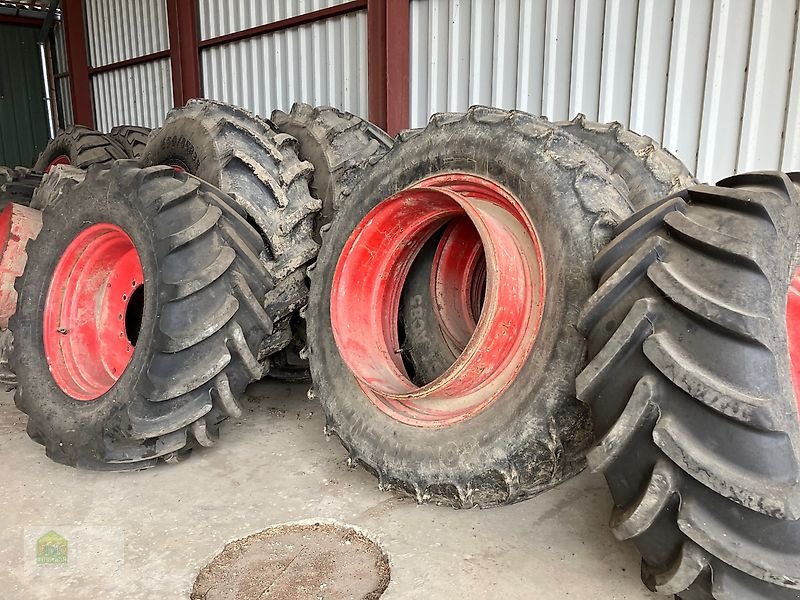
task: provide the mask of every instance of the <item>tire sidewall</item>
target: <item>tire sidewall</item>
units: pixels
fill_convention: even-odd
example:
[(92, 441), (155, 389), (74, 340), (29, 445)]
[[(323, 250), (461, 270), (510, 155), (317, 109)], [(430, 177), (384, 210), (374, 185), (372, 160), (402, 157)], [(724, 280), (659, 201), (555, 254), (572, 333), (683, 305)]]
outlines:
[(218, 145), (214, 132), (210, 131), (203, 119), (180, 116), (169, 121), (150, 138), (140, 160), (144, 166), (179, 164), (187, 173), (192, 174), (216, 187), (220, 187), (220, 175), (222, 168), (221, 151)]

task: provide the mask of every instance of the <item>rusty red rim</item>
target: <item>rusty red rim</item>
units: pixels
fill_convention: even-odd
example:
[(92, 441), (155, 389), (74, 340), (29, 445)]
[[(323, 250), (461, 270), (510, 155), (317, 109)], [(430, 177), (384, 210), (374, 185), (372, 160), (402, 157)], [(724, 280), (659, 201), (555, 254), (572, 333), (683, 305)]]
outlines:
[(791, 279), (787, 295), (786, 310), (786, 323), (791, 375), (794, 395), (798, 410), (800, 414), (800, 268), (798, 268)]
[(77, 400), (88, 401), (95, 400), (111, 389), (129, 364), (138, 337), (144, 301), (143, 271), (139, 255), (130, 237), (117, 225), (104, 223), (91, 226), (81, 232), (66, 248), (54, 271), (45, 302), (43, 325), (44, 350), (54, 381), (65, 394)]
[[(381, 202), (366, 215), (348, 239), (337, 262), (332, 285), (330, 314), (335, 341), (343, 360), (369, 399), (381, 410), (401, 422), (424, 427), (444, 427), (472, 417), (496, 401), (515, 378), (529, 356), (541, 322), (544, 305), (545, 275), (542, 251), (534, 225), (518, 200), (507, 189), (485, 178), (463, 174), (448, 174), (425, 180)], [(471, 221), (482, 243), (486, 259), (486, 293), (477, 327), (452, 365), (437, 379), (421, 387), (412, 384), (401, 357), (397, 321), (402, 288), (412, 262), (432, 234), (453, 219), (466, 217)]]
[(481, 266), (485, 264), (483, 246), (479, 233), (470, 219), (466, 215), (452, 219), (444, 231), (433, 260), (430, 285), (434, 308), (443, 336), (455, 355), (459, 354), (466, 346), (476, 327), (480, 312), (475, 313), (473, 303), (473, 288), (477, 273)]
[(45, 173), (49, 173), (54, 166), (59, 165), (70, 165), (71, 163), (69, 156), (65, 155), (60, 155), (51, 160), (47, 166), (44, 171)]

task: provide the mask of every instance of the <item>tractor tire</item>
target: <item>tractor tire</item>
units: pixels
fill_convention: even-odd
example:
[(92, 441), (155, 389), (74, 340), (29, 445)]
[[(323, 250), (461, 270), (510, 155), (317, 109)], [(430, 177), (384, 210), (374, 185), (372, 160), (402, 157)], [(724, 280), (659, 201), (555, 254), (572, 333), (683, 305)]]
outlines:
[(82, 169), (69, 165), (56, 165), (47, 173), (42, 176), (41, 183), (36, 189), (30, 203), (30, 207), (41, 211), (47, 206), (57, 202), (64, 193), (75, 185), (83, 181), (86, 176), (86, 171)]
[(797, 241), (800, 237), (800, 177), (764, 172), (739, 175), (719, 182), (718, 186), (698, 185), (640, 211), (594, 261), (593, 271), (599, 286), (582, 311), (579, 327), (588, 337), (589, 362), (576, 381), (577, 396), (591, 408), (597, 442), (588, 457), (591, 468), (604, 473), (616, 505), (610, 522), (616, 538), (633, 541), (642, 555), (642, 578), (651, 590), (688, 599), (800, 599), (800, 394), (800, 306)]
[(142, 168), (133, 160), (91, 166), (84, 181), (72, 187), (44, 210), (42, 234), (28, 245), (28, 264), (20, 281), (18, 310), (9, 323), (15, 341), (9, 362), (19, 381), (14, 401), (28, 416), (28, 433), (57, 462), (82, 468), (106, 470), (143, 469), (162, 459), (172, 462), (194, 447), (213, 445), (222, 419), (242, 413), (236, 399), (247, 384), (263, 375), (256, 353), (272, 325), (260, 302), (271, 282), (259, 256), (264, 246), (259, 234), (247, 223), (245, 214), (230, 197), (198, 179), (167, 167)]
[(579, 114), (571, 121), (556, 123), (600, 155), (616, 174), (620, 175), (628, 187), (630, 202), (637, 211), (664, 197), (698, 183), (686, 166), (676, 157), (649, 137), (634, 132), (623, 127), (619, 122), (603, 123), (587, 121), (585, 115)]
[(307, 301), (308, 291), (305, 269), (317, 254), (318, 244), (314, 239), (314, 219), (322, 204), (310, 195), (309, 184), (313, 171), (312, 164), (297, 158), (298, 144), (291, 136), (275, 131), (270, 123), (241, 108), (210, 100), (192, 100), (184, 107), (171, 110), (163, 127), (151, 136), (140, 160), (145, 165), (169, 165), (186, 171), (214, 185), (237, 201), (266, 242), (264, 261), (275, 285), (264, 301), (274, 325), (273, 333), (266, 338), (258, 358), (263, 361), (292, 343), (291, 319)]
[[(6, 204), (0, 213), (0, 228), (3, 232), (2, 252), (0, 256), (0, 387), (5, 391), (10, 391), (16, 388), (16, 377), (8, 364), (9, 356), (13, 342), (13, 334), (7, 329), (10, 316), (16, 311), (17, 301), (16, 281), (24, 271), (27, 260), (27, 244), (31, 239), (35, 239), (41, 228), (41, 211), (48, 202), (55, 202), (68, 188), (84, 179), (86, 171), (67, 165), (57, 165), (46, 174), (41, 175), (30, 172), (24, 174), (24, 179), (38, 182), (36, 186), (20, 186), (26, 191), (22, 194), (12, 196), (30, 203), (30, 208), (16, 203)], [(17, 172), (28, 171), (18, 167)]]
[(318, 217), (318, 228), (330, 222), (341, 206), (344, 199), (363, 176), (365, 171), (383, 157), (393, 147), (394, 139), (381, 129), (368, 121), (350, 113), (330, 107), (313, 107), (304, 103), (295, 103), (288, 114), (279, 110), (273, 111), (271, 119), (278, 129), (298, 140), (300, 158), (311, 163), (314, 167), (311, 189), (314, 196), (322, 201), (322, 209)]
[[(584, 115), (580, 114), (569, 122), (555, 123), (598, 154), (627, 185), (631, 205), (637, 210), (697, 182), (682, 162), (649, 138), (624, 128), (618, 122), (606, 124), (587, 121)], [(435, 311), (425, 308), (435, 306), (431, 291), (432, 262), (436, 251), (435, 246), (426, 250), (415, 263), (408, 277), (404, 293), (402, 313), (405, 322), (417, 325), (407, 331), (404, 345), (405, 357), (414, 370), (416, 383), (420, 385), (431, 381), (441, 375), (454, 361), (459, 349), (448, 342)]]
[(28, 257), (27, 246), (29, 242), (37, 237), (42, 225), (40, 211), (15, 203), (8, 203), (0, 211), (0, 390), (11, 391), (16, 387), (16, 378), (8, 363), (10, 351), (13, 344), (13, 336), (8, 329), (9, 318), (16, 312), (18, 297), (16, 281), (24, 272)]
[(35, 191), (40, 184), (42, 179), (42, 174), (23, 167), (10, 168), (8, 167), (0, 167), (0, 208), (11, 202), (26, 206), (30, 205)]
[[(322, 211), (317, 215), (316, 230), (330, 221), (339, 209), (345, 197), (364, 175), (365, 170), (376, 163), (393, 146), (393, 139), (385, 132), (373, 124), (350, 113), (329, 107), (313, 107), (304, 103), (295, 103), (288, 114), (278, 110), (272, 113), (271, 119), (280, 132), (290, 135), (299, 142), (299, 157), (315, 166), (310, 186), (312, 195), (322, 201)], [(310, 377), (308, 362), (304, 357), (305, 336), (303, 320), (299, 319), (293, 324), (294, 340), (283, 352), (275, 356), (271, 362), (269, 376), (288, 381), (308, 381)]]
[(38, 158), (32, 170), (46, 174), (56, 164), (67, 164), (83, 169), (93, 164), (107, 164), (115, 160), (128, 158), (127, 153), (113, 138), (100, 132), (81, 126), (73, 126), (65, 130), (60, 131), (47, 145)]
[(130, 125), (121, 125), (111, 129), (109, 136), (117, 142), (126, 152), (129, 158), (139, 158), (143, 153), (152, 130), (150, 128)]
[[(367, 172), (341, 206), (334, 222), (322, 228), (323, 244), (316, 264), (310, 270), (310, 301), (304, 311), (313, 384), (310, 394), (321, 402), (326, 416), (326, 432), (337, 436), (348, 451), (351, 464), (361, 464), (378, 477), (381, 487), (393, 486), (411, 493), (420, 502), (433, 501), (459, 507), (503, 505), (530, 497), (579, 472), (584, 466), (583, 453), (590, 439), (588, 411), (575, 400), (572, 381), (583, 365), (584, 341), (575, 328), (582, 298), (588, 298), (593, 287), (589, 269), (594, 255), (610, 237), (614, 227), (631, 213), (622, 185), (598, 156), (543, 120), (515, 111), (473, 107), (465, 114), (436, 114), (423, 131), (400, 136), (391, 151)], [(473, 348), (463, 364), (432, 388), (415, 388), (399, 357), (398, 304), (405, 268), (439, 225), (458, 212), (454, 198), (475, 213), (489, 235), (503, 285), (488, 286), (487, 305), (519, 312), (515, 327), (506, 328), (505, 318), (486, 317), (487, 329), (471, 341)], [(471, 185), (494, 199), (484, 204), (460, 192)], [(509, 277), (513, 260), (525, 266)], [(495, 252), (496, 244), (503, 244), (508, 253)]]

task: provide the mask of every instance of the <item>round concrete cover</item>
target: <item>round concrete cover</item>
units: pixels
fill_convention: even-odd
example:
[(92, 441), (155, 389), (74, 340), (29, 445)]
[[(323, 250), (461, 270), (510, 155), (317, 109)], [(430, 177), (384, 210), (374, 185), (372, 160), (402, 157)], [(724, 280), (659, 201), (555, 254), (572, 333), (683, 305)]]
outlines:
[(390, 572), (387, 557), (375, 543), (351, 528), (329, 524), (277, 526), (230, 543), (198, 574), (191, 595), (192, 600), (375, 600), (382, 595), (388, 585)]

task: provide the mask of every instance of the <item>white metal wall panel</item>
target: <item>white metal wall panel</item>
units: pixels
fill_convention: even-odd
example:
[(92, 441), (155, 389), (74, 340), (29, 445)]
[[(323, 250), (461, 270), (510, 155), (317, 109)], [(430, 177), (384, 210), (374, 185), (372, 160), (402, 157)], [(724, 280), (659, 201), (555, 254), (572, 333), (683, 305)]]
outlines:
[(95, 126), (98, 130), (108, 131), (116, 125), (127, 124), (154, 128), (162, 125), (167, 112), (172, 106), (172, 94), (171, 71), (169, 58), (101, 73), (92, 77), (92, 91), (94, 100)]
[[(166, 0), (85, 0), (85, 6), (90, 65), (96, 67), (164, 50), (169, 47), (166, 7)], [(262, 2), (252, 2), (257, 5)]]
[(349, 0), (199, 0), (200, 38), (204, 40), (262, 25), (344, 3)]
[(769, 168), (800, 171), (800, 22), (797, 17), (800, 0), (411, 0), (410, 110), (412, 127), (422, 126), (433, 112), (463, 110), (472, 104), (488, 104), (525, 110), (561, 121), (583, 111), (590, 119), (619, 122), (653, 138), (680, 157), (703, 180), (712, 181), (738, 171)]
[[(74, 118), (71, 99), (69, 77), (61, 77), (55, 80), (56, 94), (56, 99), (59, 105), (61, 118), (59, 125), (62, 129), (74, 124)], [(63, 73), (67, 71), (67, 64), (63, 22), (57, 22), (54, 28), (54, 43), (51, 49), (54, 73)]]
[(295, 101), (302, 101), (317, 105), (328, 104), (363, 116), (367, 115), (367, 35), (366, 11), (361, 11), (290, 29), (203, 50), (201, 56), (201, 72), (205, 96), (242, 106), (264, 116), (269, 116), (273, 109), (288, 110)]

